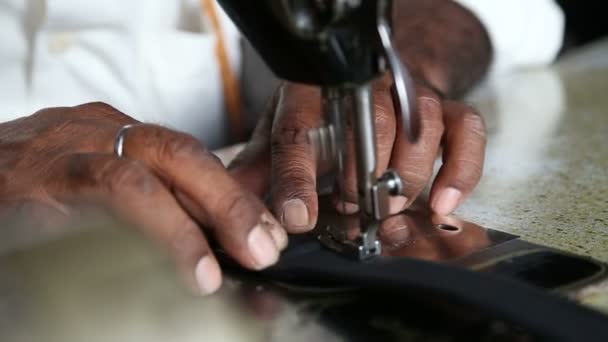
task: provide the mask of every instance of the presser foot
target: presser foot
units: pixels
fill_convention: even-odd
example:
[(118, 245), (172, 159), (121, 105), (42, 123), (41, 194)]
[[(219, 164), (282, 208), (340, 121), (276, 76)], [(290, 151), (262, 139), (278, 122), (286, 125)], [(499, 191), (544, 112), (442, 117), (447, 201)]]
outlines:
[(333, 225), (327, 225), (319, 231), (317, 237), (321, 244), (330, 249), (344, 256), (362, 261), (372, 258), (381, 254), (382, 250), (381, 244), (374, 234), (373, 238), (363, 233), (358, 236), (354, 239), (349, 239), (345, 231)]

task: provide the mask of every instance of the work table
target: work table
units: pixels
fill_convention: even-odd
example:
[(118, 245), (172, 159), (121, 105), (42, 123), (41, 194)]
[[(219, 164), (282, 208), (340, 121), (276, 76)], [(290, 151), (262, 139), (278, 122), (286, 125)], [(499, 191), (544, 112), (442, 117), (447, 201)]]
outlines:
[(529, 71), (503, 77), (497, 81), (493, 91), (483, 89), (474, 100), (485, 117), (489, 134), (486, 164), (483, 180), (471, 198), (458, 210), (457, 214), (479, 224), (517, 234), (530, 241), (589, 256), (608, 263), (608, 96), (608, 40), (565, 57), (552, 68)]

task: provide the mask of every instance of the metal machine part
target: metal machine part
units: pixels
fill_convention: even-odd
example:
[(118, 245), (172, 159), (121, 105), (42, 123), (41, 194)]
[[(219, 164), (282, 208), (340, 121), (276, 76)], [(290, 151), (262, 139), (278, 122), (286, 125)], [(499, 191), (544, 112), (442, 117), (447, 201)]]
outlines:
[[(278, 76), (291, 81), (316, 85), (322, 88), (326, 126), (311, 130), (308, 135), (312, 147), (321, 161), (330, 161), (338, 174), (337, 181), (341, 183), (346, 157), (346, 123), (350, 120), (353, 124), (355, 147), (355, 156), (359, 199), (359, 237), (353, 241), (334, 236), (327, 245), (338, 252), (364, 259), (381, 254), (381, 248), (377, 238), (378, 227), (389, 215), (389, 197), (401, 195), (405, 186), (398, 174), (390, 170), (377, 176), (377, 156), (372, 81), (388, 70), (392, 74), (396, 96), (395, 107), (403, 123), (404, 133), (410, 141), (415, 141), (418, 134), (418, 121), (414, 116), (413, 92), (408, 72), (401, 62), (391, 40), (391, 19), (392, 0), (270, 0), (260, 1), (220, 0), (226, 11)], [(338, 189), (343, 189), (342, 184), (338, 184)], [(292, 56), (306, 56), (296, 59)]]
[[(325, 118), (329, 125), (309, 131), (309, 139), (314, 147), (318, 159), (322, 160), (325, 164), (333, 162), (337, 175), (336, 179), (338, 192), (343, 188), (343, 182), (344, 162), (347, 158), (347, 150), (345, 144), (346, 136), (346, 115), (352, 120), (355, 139), (355, 156), (357, 176), (357, 188), (359, 196), (359, 215), (360, 237), (354, 241), (335, 236), (331, 239), (319, 239), (322, 243), (342, 254), (353, 256), (363, 260), (381, 253), (381, 247), (377, 238), (378, 225), (390, 215), (389, 201), (391, 197), (402, 195), (404, 186), (403, 182), (398, 173), (392, 170), (385, 171), (381, 177), (377, 177), (377, 160), (374, 107), (373, 102), (373, 91), (370, 84), (365, 84), (351, 89), (347, 88), (323, 88)], [(351, 100), (350, 107), (344, 104), (346, 100)], [(332, 230), (325, 232), (331, 234)]]
[[(345, 117), (350, 114), (344, 108), (344, 101), (350, 98), (352, 111), (350, 115), (354, 126), (357, 179), (360, 213), (359, 219), (360, 235), (354, 241), (331, 235), (335, 232), (331, 228), (320, 235), (320, 241), (337, 252), (363, 260), (381, 253), (381, 246), (377, 237), (378, 226), (389, 216), (389, 198), (403, 194), (404, 185), (398, 173), (389, 169), (380, 178), (376, 176), (377, 161), (373, 91), (370, 83), (358, 85), (342, 85), (323, 88), (325, 118), (329, 125), (311, 131), (309, 137), (320, 159), (325, 161), (329, 158), (334, 159), (337, 172), (338, 191), (343, 190), (343, 168), (346, 150), (345, 141)], [(414, 95), (408, 73), (399, 58), (392, 44), (387, 10), (391, 3), (387, 1), (379, 0), (377, 11), (377, 26), (378, 36), (384, 50), (384, 56), (379, 58), (380, 70), (388, 66), (394, 81), (397, 98), (397, 113), (401, 113), (405, 133), (408, 139), (414, 141), (416, 127), (412, 119)], [(298, 20), (292, 20), (292, 28), (304, 36), (318, 29), (313, 27), (311, 20), (301, 20), (311, 25), (298, 24)], [(349, 4), (351, 8), (361, 5), (356, 1)], [(345, 12), (341, 12), (333, 17), (340, 18)], [(346, 6), (335, 5), (346, 11)]]

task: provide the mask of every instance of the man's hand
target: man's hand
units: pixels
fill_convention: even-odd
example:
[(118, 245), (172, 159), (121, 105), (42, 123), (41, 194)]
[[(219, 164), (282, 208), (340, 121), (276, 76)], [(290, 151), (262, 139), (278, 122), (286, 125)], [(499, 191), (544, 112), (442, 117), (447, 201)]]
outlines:
[[(484, 122), (475, 110), (464, 103), (444, 100), (433, 91), (423, 86), (417, 86), (417, 110), (422, 122), (419, 140), (413, 144), (408, 141), (394, 111), (390, 79), (384, 78), (374, 84), (375, 116), (378, 156), (378, 176), (389, 168), (397, 170), (405, 182), (405, 196), (393, 198), (391, 204), (391, 212), (396, 213), (406, 208), (419, 196), (431, 179), (436, 158), (442, 152), (443, 164), (432, 184), (429, 203), (436, 213), (446, 215), (452, 212), (472, 191), (479, 181), (482, 173), (486, 141)], [(313, 149), (306, 135), (309, 130), (322, 124), (321, 96), (318, 88), (303, 85), (283, 84), (275, 97), (272, 108), (262, 120), (251, 142), (230, 167), (232, 173), (251, 189), (261, 194), (267, 189), (271, 194), (271, 205), (276, 215), (289, 232), (303, 232), (314, 228), (318, 215), (317, 175), (319, 166), (314, 157)], [(347, 203), (341, 203), (338, 196), (334, 196), (337, 210), (352, 214), (360, 209), (357, 202), (355, 159), (349, 158), (346, 162), (343, 194)], [(354, 151), (352, 125), (348, 125), (348, 137), (349, 155), (353, 157)]]
[[(276, 262), (280, 251), (288, 245), (286, 233), (256, 196), (243, 189), (226, 171), (217, 158), (207, 150), (193, 137), (158, 126), (143, 124), (132, 127), (126, 133), (123, 158), (117, 158), (113, 153), (113, 146), (116, 135), (121, 126), (138, 122), (107, 105), (98, 102), (70, 108), (53, 108), (41, 110), (33, 115), (0, 125), (0, 199), (4, 213), (12, 207), (44, 210), (43, 221), (74, 216), (86, 202), (105, 207), (162, 245), (173, 255), (179, 268), (203, 294), (214, 292), (221, 284), (221, 271), (201, 228), (213, 235), (226, 252), (248, 269), (261, 269)], [(36, 215), (26, 211), (23, 215)]]
[[(422, 127), (419, 141), (413, 145), (406, 140), (395, 114), (390, 88), (392, 84), (387, 77), (375, 82), (376, 131), (378, 154), (378, 175), (389, 167), (398, 170), (405, 182), (405, 197), (392, 199), (391, 208), (394, 213), (410, 205), (429, 182), (432, 174), (435, 159), (440, 152), (443, 156), (443, 165), (432, 183), (429, 204), (435, 212), (445, 215), (453, 211), (470, 193), (479, 181), (483, 167), (485, 144), (485, 127), (482, 119), (473, 108), (461, 102), (449, 100), (445, 98), (460, 98), (485, 75), (490, 63), (492, 54), (491, 42), (484, 27), (474, 15), (456, 2), (443, 0), (394, 1), (393, 15), (394, 39), (399, 53), (416, 83), (416, 104)], [(262, 120), (250, 144), (230, 168), (234, 175), (251, 189), (260, 194), (270, 187), (273, 211), (290, 232), (306, 231), (315, 226), (318, 213), (316, 186), (317, 168), (307, 136), (307, 130), (321, 125), (322, 120), (319, 89), (307, 86), (287, 84), (282, 87), (273, 100), (272, 110)], [(337, 210), (358, 211), (354, 160), (348, 160), (346, 167), (345, 186), (346, 204), (337, 203)], [(352, 129), (349, 135), (349, 155), (353, 155)]]

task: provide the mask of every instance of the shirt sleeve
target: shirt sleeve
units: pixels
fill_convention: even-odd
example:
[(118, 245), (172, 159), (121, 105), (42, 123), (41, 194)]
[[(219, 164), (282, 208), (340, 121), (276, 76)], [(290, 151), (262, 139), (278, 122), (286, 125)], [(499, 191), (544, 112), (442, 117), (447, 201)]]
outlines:
[(554, 61), (563, 43), (565, 24), (564, 14), (558, 4), (553, 0), (509, 0), (505, 1), (487, 0), (454, 0), (473, 12), (484, 25), (488, 32), (494, 49), (494, 59), (490, 74), (495, 75), (521, 68), (548, 65)]

